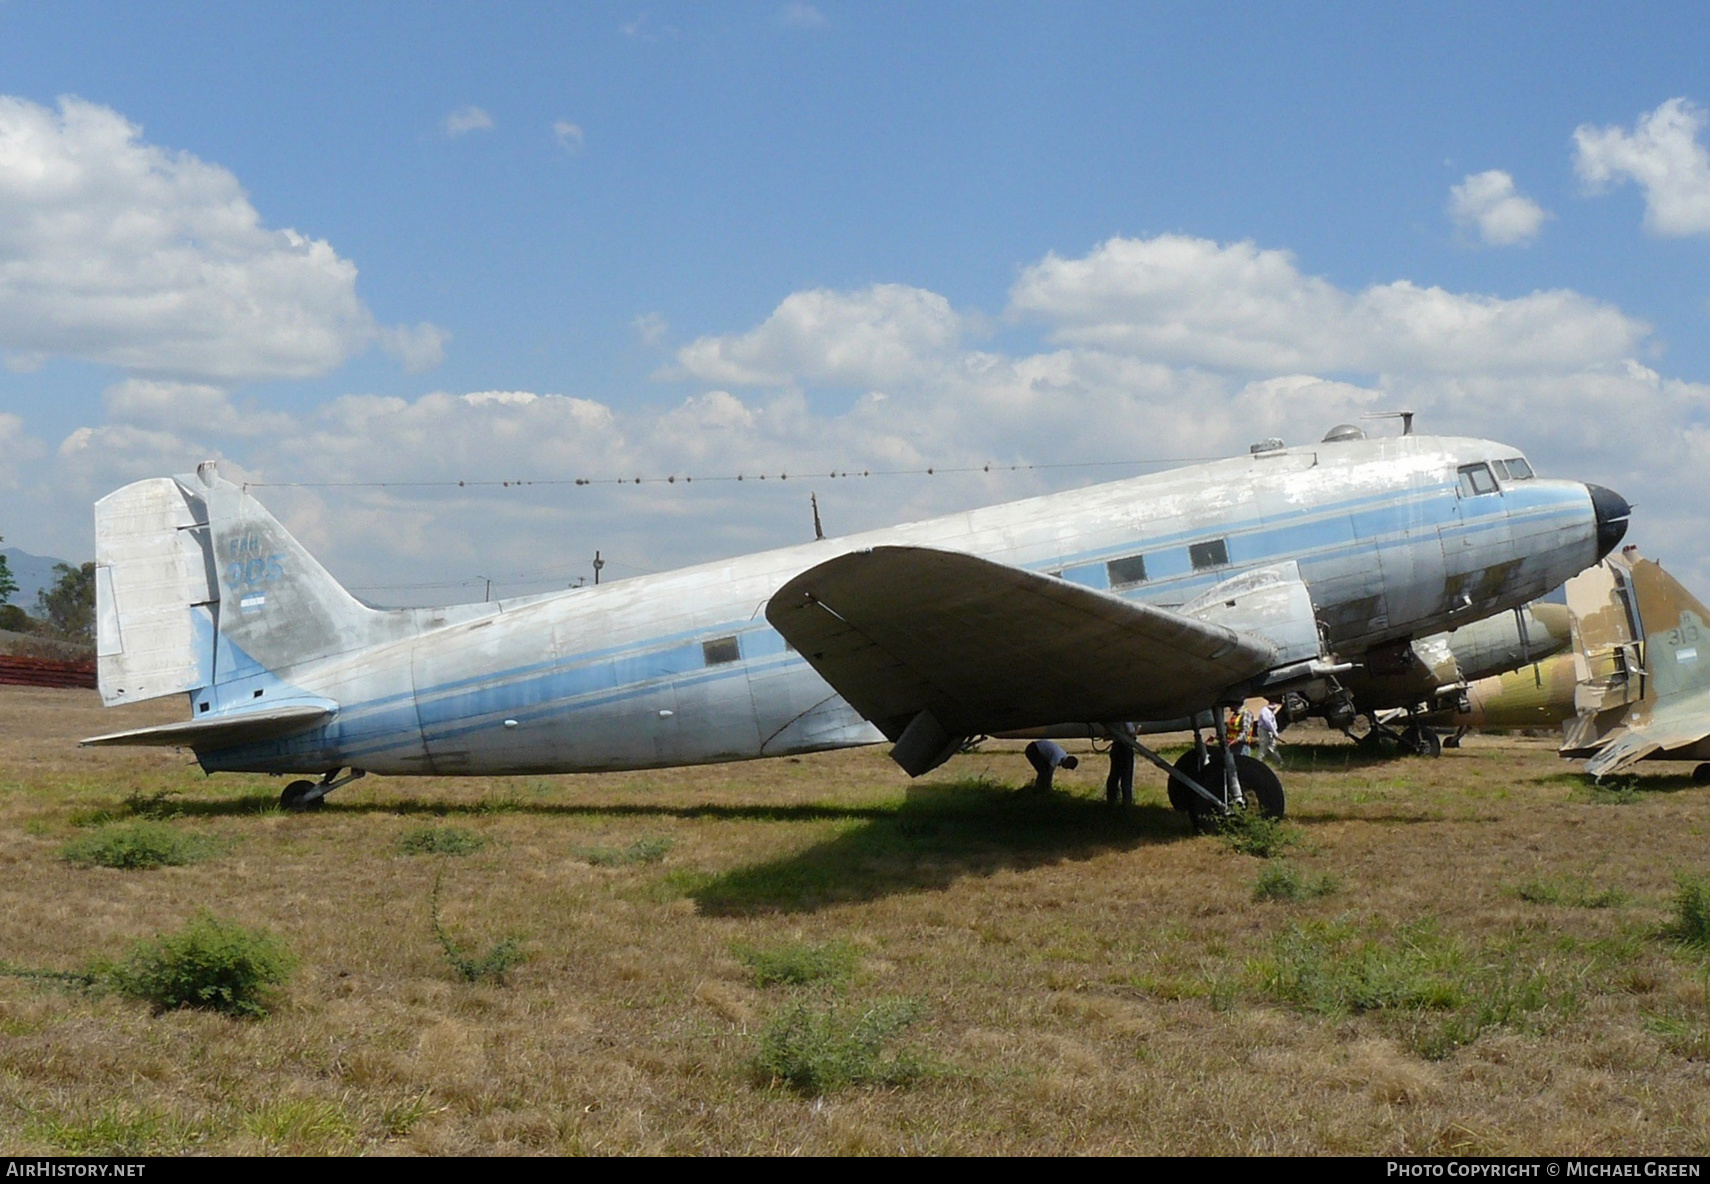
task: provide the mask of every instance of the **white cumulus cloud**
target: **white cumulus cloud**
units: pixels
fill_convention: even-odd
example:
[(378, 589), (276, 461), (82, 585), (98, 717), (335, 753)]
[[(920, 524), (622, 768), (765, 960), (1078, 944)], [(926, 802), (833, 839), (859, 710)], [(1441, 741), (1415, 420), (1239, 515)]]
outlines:
[[(788, 293), (759, 324), (694, 340), (678, 352), (670, 376), (693, 387), (656, 406), (617, 406), (575, 395), (505, 390), (339, 398), (252, 436), (222, 391), (127, 384), (108, 393), (109, 422), (78, 430), (52, 455), (15, 461), (21, 484), (0, 498), (0, 516), (26, 502), (87, 535), (87, 500), (138, 476), (175, 472), (213, 454), (256, 481), (445, 482), (318, 491), (258, 485), (258, 493), (338, 574), (377, 599), (479, 599), (490, 576), (503, 594), (569, 583), (597, 547), (613, 565), (607, 579), (812, 538), (807, 496), (814, 491), (833, 535), (1141, 471), (1123, 466), (1004, 472), (1002, 466), (1232, 455), (1271, 435), (1299, 445), (1367, 412), (1412, 408), (1421, 432), (1489, 436), (1525, 450), (1542, 473), (1605, 483), (1641, 506), (1634, 541), (1672, 540), (1668, 558), (1690, 579), (1710, 572), (1693, 514), (1710, 496), (1710, 387), (1664, 376), (1631, 356), (1650, 342), (1645, 327), (1612, 307), (1570, 291), (1504, 300), (1395, 282), (1352, 291), (1303, 273), (1286, 252), (1168, 236), (1107, 242), (1076, 258), (1049, 256), (1023, 269), (1010, 297), (1018, 340), (1035, 321), (1047, 343), (1006, 352), (968, 341), (981, 318), (928, 289), (901, 285)], [(11, 458), (26, 425), (0, 422), (0, 470)], [(834, 478), (832, 472), (925, 469), (936, 477)], [(487, 489), (456, 485), (479, 479), (554, 483)], [(813, 399), (826, 387), (860, 392), (851, 402)]]
[(110, 109), (70, 97), (53, 109), (0, 95), (0, 346), (12, 367), (26, 368), (54, 355), (113, 365), (141, 377), (221, 384), (323, 375), (372, 344), (381, 330), (355, 290), (357, 269), (324, 241), (264, 225), (235, 176), (224, 168), (144, 142), (141, 129)]
[(1165, 234), (1148, 240), (1112, 238), (1081, 258), (1066, 259), (1053, 254), (1024, 270), (1011, 292), (1011, 315), (1044, 321), (1056, 342), (1135, 354), (1160, 361), (1263, 372), (1342, 371), (1369, 372), (1531, 368), (1553, 370), (1610, 362), (1632, 352), (1650, 329), (1611, 306), (1568, 290), (1540, 291), (1513, 300), (1453, 292), (1400, 280), (1351, 293), (1319, 277), (1303, 275), (1288, 252)]
[(293, 429), (290, 416), (257, 408), (238, 410), (225, 390), (214, 385), (131, 378), (110, 387), (103, 392), (103, 402), (110, 418), (118, 422), (182, 434), (203, 434), (215, 436), (253, 436)]
[(1451, 188), (1449, 214), (1457, 226), (1472, 233), (1487, 245), (1502, 246), (1530, 243), (1537, 236), (1549, 214), (1537, 203), (1519, 192), (1510, 174), (1500, 169), (1467, 175), (1461, 183)]
[(447, 115), (443, 123), (444, 132), (449, 137), (454, 138), (462, 136), (474, 131), (490, 130), (495, 126), (492, 118), (484, 109), (472, 105), (458, 108)]
[(801, 381), (853, 387), (883, 386), (917, 376), (956, 346), (964, 322), (942, 295), (906, 285), (880, 284), (852, 293), (816, 290), (795, 293), (783, 300), (763, 324), (745, 333), (700, 337), (678, 351), (677, 360), (682, 373), (710, 382), (728, 385), (785, 385)]
[(1619, 127), (1580, 126), (1575, 132), (1576, 169), (1581, 178), (1594, 189), (1631, 180), (1643, 187), (1646, 201), (1645, 228), (1653, 234), (1672, 237), (1710, 233), (1710, 154), (1697, 138), (1706, 125), (1706, 110), (1679, 96), (1640, 116), (1631, 133)]

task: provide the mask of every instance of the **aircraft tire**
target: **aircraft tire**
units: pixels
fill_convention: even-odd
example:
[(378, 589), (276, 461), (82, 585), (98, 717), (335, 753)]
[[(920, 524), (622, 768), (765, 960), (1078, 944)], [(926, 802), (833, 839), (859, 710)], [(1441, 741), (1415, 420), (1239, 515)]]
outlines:
[[(1237, 755), (1235, 759), (1237, 773), (1251, 809), (1255, 803), (1262, 816), (1275, 819), (1284, 818), (1286, 811), (1285, 794), (1279, 777), (1268, 765), (1254, 757)], [(1209, 755), (1210, 759), (1203, 772), (1199, 770), (1197, 752), (1191, 750), (1176, 761), (1175, 767), (1208, 789), (1215, 796), (1221, 798), (1223, 790), (1223, 752), (1214, 749)], [(1217, 815), (1212, 805), (1171, 778), (1167, 790), (1173, 808), (1189, 812), (1196, 830), (1214, 829)]]
[[(1199, 799), (1173, 778), (1168, 778), (1166, 784), (1167, 797), (1173, 809), (1186, 813), (1193, 813), (1192, 802)], [(1174, 762), (1174, 768), (1196, 781), (1203, 782), (1199, 775), (1198, 754), (1197, 749), (1190, 749)]]
[(1699, 785), (1710, 784), (1710, 763), (1701, 763), (1695, 767), (1691, 775), (1693, 783)]
[(324, 796), (309, 799), (308, 795), (316, 788), (316, 783), (308, 780), (298, 780), (287, 785), (281, 794), (280, 805), (282, 809), (292, 812), (303, 812), (320, 808), (324, 801)]
[(1430, 758), (1440, 757), (1442, 748), (1442, 737), (1433, 729), (1424, 725), (1412, 725), (1403, 734), (1403, 739), (1412, 754)]

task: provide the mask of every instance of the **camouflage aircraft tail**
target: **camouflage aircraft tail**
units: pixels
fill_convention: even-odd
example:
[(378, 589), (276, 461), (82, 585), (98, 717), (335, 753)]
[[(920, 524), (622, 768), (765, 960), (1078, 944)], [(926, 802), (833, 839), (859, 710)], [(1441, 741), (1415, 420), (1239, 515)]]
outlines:
[(1696, 743), (1707, 730), (1703, 708), (1710, 698), (1710, 611), (1654, 560), (1644, 559), (1632, 547), (1569, 582), (1568, 596), (1576, 633), (1577, 717), (1564, 726), (1563, 755), (1589, 757), (1587, 771), (1598, 777), (1624, 768), (1645, 757)]

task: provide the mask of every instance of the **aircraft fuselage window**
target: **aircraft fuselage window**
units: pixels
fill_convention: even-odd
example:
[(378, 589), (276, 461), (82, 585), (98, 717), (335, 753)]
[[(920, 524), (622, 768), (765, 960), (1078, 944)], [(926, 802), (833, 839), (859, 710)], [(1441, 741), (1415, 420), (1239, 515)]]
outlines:
[(1218, 539), (1194, 544), (1189, 548), (1192, 567), (1197, 571), (1225, 566), (1229, 563), (1226, 540)]
[(1470, 497), (1498, 492), (1498, 487), (1495, 479), (1487, 465), (1481, 463), (1459, 467), (1458, 473), (1458, 489), (1461, 497)]
[(1144, 582), (1147, 578), (1144, 557), (1137, 555), (1110, 561), (1107, 565), (1108, 578), (1110, 587), (1114, 589), (1130, 586)]
[(1535, 475), (1525, 458), (1515, 457), (1495, 462), (1499, 476), (1504, 476), (1514, 480), (1520, 480), (1531, 479)]
[(740, 659), (740, 650), (737, 637), (731, 636), (714, 639), (703, 643), (703, 652), (705, 665), (710, 666), (735, 662)]

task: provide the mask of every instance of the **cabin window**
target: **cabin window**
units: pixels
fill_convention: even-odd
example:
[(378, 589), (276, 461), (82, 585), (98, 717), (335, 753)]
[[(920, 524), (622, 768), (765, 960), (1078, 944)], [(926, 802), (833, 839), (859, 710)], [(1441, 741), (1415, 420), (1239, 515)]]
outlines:
[(1107, 565), (1108, 584), (1113, 589), (1135, 585), (1146, 581), (1147, 577), (1144, 556), (1138, 555), (1110, 561)]
[(1229, 563), (1226, 540), (1218, 539), (1191, 545), (1189, 549), (1191, 562), (1194, 570), (1198, 571), (1225, 566)]
[(734, 635), (711, 640), (703, 643), (704, 665), (711, 666), (731, 663), (740, 660), (740, 650), (738, 640)]
[(1458, 488), (1461, 497), (1469, 497), (1498, 492), (1498, 487), (1495, 479), (1486, 463), (1461, 466), (1458, 472)]

